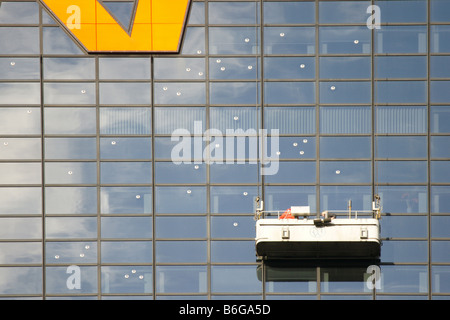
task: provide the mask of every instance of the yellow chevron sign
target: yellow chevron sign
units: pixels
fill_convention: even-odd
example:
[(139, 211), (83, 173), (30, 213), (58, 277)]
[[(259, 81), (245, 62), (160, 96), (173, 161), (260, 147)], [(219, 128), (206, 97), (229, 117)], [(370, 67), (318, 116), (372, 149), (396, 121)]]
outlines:
[(191, 0), (134, 0), (133, 15), (128, 29), (120, 23), (100, 0), (38, 0), (72, 37), (84, 47), (87, 52), (147, 52), (151, 53), (160, 52), (179, 52), (182, 36), (186, 25), (187, 15)]

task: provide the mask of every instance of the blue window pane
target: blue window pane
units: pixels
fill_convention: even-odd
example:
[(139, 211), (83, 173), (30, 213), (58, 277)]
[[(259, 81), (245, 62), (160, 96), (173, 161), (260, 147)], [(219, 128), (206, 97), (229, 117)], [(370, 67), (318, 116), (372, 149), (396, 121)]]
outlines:
[[(184, 239), (188, 238), (193, 239), (206, 238), (207, 234), (206, 217), (193, 216), (183, 217), (178, 216), (172, 217), (165, 217), (157, 216), (155, 223), (155, 235), (157, 239)], [(186, 228), (187, 225), (190, 228)]]
[(381, 251), (381, 261), (386, 262), (427, 262), (428, 256), (428, 243), (425, 241), (407, 241), (387, 240), (383, 240), (383, 248)]
[[(392, 78), (426, 78), (427, 74), (427, 58), (424, 56), (376, 56), (375, 59), (374, 65), (376, 68), (374, 76), (379, 79)], [(437, 57), (433, 57), (432, 59), (432, 60)], [(392, 82), (389, 84), (393, 84)]]
[(227, 82), (223, 83), (215, 82), (210, 84), (210, 103), (213, 104), (220, 105), (239, 104), (243, 105), (247, 104), (254, 105), (259, 102), (259, 85), (254, 82)]
[(448, 254), (448, 253), (450, 249), (450, 241), (431, 241), (432, 245), (431, 250), (432, 261), (436, 263), (448, 263), (450, 262), (450, 258)]
[(378, 136), (375, 141), (376, 147), (376, 158), (427, 158), (427, 137), (418, 136), (388, 136), (390, 137), (382, 136)]
[(259, 22), (259, 9), (257, 3), (251, 2), (232, 3), (230, 2), (220, 2), (214, 3), (209, 3), (209, 13), (208, 17), (210, 26), (212, 24), (255, 24)]
[(204, 105), (206, 100), (206, 92), (204, 83), (178, 83), (173, 82), (169, 83), (155, 83), (154, 88), (155, 95), (154, 100), (155, 104), (178, 105), (190, 105), (197, 104)]
[(446, 53), (450, 52), (450, 47), (449, 43), (450, 37), (450, 26), (432, 26), (430, 27), (431, 31), (431, 36), (430, 34), (431, 40), (430, 49), (432, 53)]
[[(156, 187), (155, 207), (156, 213), (206, 213), (206, 190), (204, 187), (196, 186), (185, 186), (183, 187)], [(173, 201), (173, 199), (177, 199), (177, 201)]]
[(321, 159), (331, 159), (336, 158), (346, 159), (353, 158), (351, 159), (364, 158), (371, 158), (371, 137), (320, 137), (320, 155)]
[(221, 292), (260, 292), (262, 288), (261, 282), (257, 279), (255, 266), (211, 266), (211, 290), (216, 293)]
[(2, 217), (0, 220), (1, 229), (0, 227), (0, 237), (5, 240), (29, 239), (29, 240), (33, 239), (38, 240), (42, 238), (42, 218), (29, 218), (31, 217), (23, 218), (6, 218)]
[(381, 22), (384, 23), (395, 22), (399, 23), (418, 22), (427, 22), (427, 0), (380, 0), (374, 3), (380, 7), (381, 15)]
[(316, 99), (315, 96), (315, 82), (265, 82), (265, 103), (270, 104), (314, 104)]
[(39, 7), (37, 3), (33, 2), (11, 2), (3, 1), (1, 5), (0, 12), (0, 24), (39, 24)]
[(237, 130), (241, 129), (245, 131), (252, 129), (246, 133), (256, 135), (257, 124), (258, 122), (259, 114), (256, 112), (260, 111), (254, 107), (211, 107), (210, 110), (210, 128), (220, 130), (224, 134), (228, 134), (227, 130)]
[(45, 134), (96, 134), (96, 108), (45, 108), (44, 112)]
[(105, 105), (129, 105), (136, 104), (134, 105), (151, 104), (151, 85), (148, 83), (100, 83), (99, 88), (99, 94), (100, 104)]
[(3, 45), (0, 50), (0, 54), (39, 54), (39, 28), (35, 27), (0, 27), (0, 42), (7, 45)]
[(97, 214), (97, 191), (96, 187), (45, 187), (45, 210), (46, 214)]
[(136, 134), (151, 134), (151, 108), (131, 108), (100, 108), (100, 133), (103, 134), (127, 135)]
[(156, 254), (156, 263), (206, 263), (207, 257), (207, 245), (206, 241), (188, 241), (158, 241), (155, 248)]
[(323, 54), (369, 54), (371, 50), (371, 30), (365, 26), (341, 27), (342, 26), (334, 27), (327, 27), (319, 27), (319, 37), (320, 53)]
[(264, 205), (266, 210), (271, 211), (281, 211), (281, 213), (292, 206), (310, 206), (310, 212), (315, 214), (316, 210), (316, 188), (312, 186), (265, 186), (265, 201)]
[(43, 64), (44, 70), (43, 68), (44, 78), (47, 79), (65, 79), (69, 80), (80, 79), (90, 79), (95, 80), (95, 60), (91, 58), (44, 58)]
[(151, 162), (103, 162), (100, 166), (100, 180), (102, 184), (152, 184), (152, 166)]
[[(154, 109), (155, 123), (155, 134), (173, 134), (175, 130), (180, 129), (186, 129), (188, 134), (202, 134), (205, 129), (203, 125), (205, 122), (205, 109), (200, 107), (196, 108), (175, 107), (167, 108), (159, 107)], [(200, 128), (195, 127), (195, 122), (199, 122)], [(199, 132), (195, 131), (197, 128)]]
[(450, 20), (448, 13), (450, 9), (450, 3), (446, 0), (433, 0), (431, 1), (430, 2), (430, 9), (431, 21), (434, 22), (449, 22)]
[(431, 81), (430, 84), (430, 99), (432, 103), (449, 103), (450, 101), (450, 96), (448, 88), (449, 88), (450, 82), (450, 81)]
[(425, 26), (384, 26), (377, 30), (375, 36), (374, 34), (376, 53), (427, 53), (427, 32)]
[[(450, 222), (450, 216), (432, 216), (431, 219), (431, 236), (434, 238), (447, 238), (450, 236), (448, 228), (448, 226)], [(448, 187), (443, 187), (446, 188), (448, 192)], [(448, 198), (448, 193), (447, 196)]]
[(255, 209), (255, 199), (257, 196), (257, 188), (254, 186), (212, 186), (211, 189), (211, 213), (245, 213), (250, 214), (254, 213)]
[(209, 63), (209, 78), (217, 80), (236, 80), (257, 79), (259, 76), (258, 72), (260, 68), (259, 63), (255, 58), (237, 58), (239, 57), (231, 58), (227, 58), (222, 57), (218, 58), (210, 58)]
[(253, 218), (249, 216), (211, 216), (211, 238), (225, 239), (228, 238), (246, 238), (253, 239), (255, 236), (255, 227)]
[(377, 181), (381, 183), (423, 183), (427, 182), (427, 161), (379, 161), (376, 163), (378, 175)]
[(130, 264), (137, 263), (152, 263), (152, 241), (103, 241), (101, 244), (101, 257), (102, 263), (126, 263)]
[(115, 137), (111, 138), (100, 138), (100, 159), (151, 159), (151, 138), (132, 138)]
[(93, 242), (47, 242), (45, 247), (46, 263), (65, 264), (93, 263), (97, 263), (97, 243)]
[(264, 77), (267, 79), (315, 79), (315, 59), (310, 57), (266, 57), (264, 60)]
[(38, 242), (5, 242), (0, 244), (0, 249), (2, 253), (2, 257), (0, 257), (0, 262), (3, 264), (19, 264), (24, 263), (24, 257), (26, 257), (26, 263), (33, 264), (42, 264), (42, 243)]
[(320, 132), (324, 134), (367, 134), (371, 133), (371, 107), (366, 107), (353, 106), (351, 107), (320, 107)]
[(154, 64), (154, 74), (155, 79), (205, 79), (205, 60), (198, 58), (156, 58)]
[(450, 270), (449, 266), (433, 266), (432, 269), (432, 291), (436, 293), (450, 293)]
[[(372, 191), (370, 186), (321, 186), (320, 189), (320, 211), (322, 212), (326, 210), (341, 210), (344, 212), (348, 210), (349, 201), (351, 201), (351, 209), (357, 211), (370, 211), (372, 208)], [(358, 216), (363, 215), (368, 213), (358, 212)]]
[(286, 26), (284, 27), (266, 27), (264, 30), (264, 49), (265, 54), (315, 54), (315, 28), (309, 27), (290, 27)]
[(427, 266), (405, 266), (399, 265), (397, 266), (381, 266), (381, 276), (383, 280), (383, 285), (379, 292), (394, 293), (416, 293), (420, 292), (423, 293), (427, 292), (428, 282), (428, 277)]
[(211, 241), (211, 262), (215, 263), (244, 262), (249, 262), (247, 263), (255, 262), (254, 250), (254, 241)]
[(383, 211), (387, 213), (426, 213), (428, 201), (427, 198), (427, 186), (379, 186), (378, 188), (382, 203)]
[(366, 12), (368, 7), (371, 5), (371, 1), (319, 1), (319, 22), (322, 23), (365, 23), (367, 19), (368, 15)]
[(283, 161), (278, 163), (279, 168), (276, 174), (272, 175), (267, 175), (265, 179), (267, 183), (316, 183), (316, 163), (311, 161), (292, 162), (290, 161)]
[(320, 82), (320, 103), (325, 104), (330, 104), (351, 103), (353, 104), (370, 103), (371, 99), (371, 86), (370, 82)]
[(138, 80), (150, 79), (150, 58), (142, 58), (132, 57), (134, 58), (115, 57), (111, 58), (101, 57), (99, 59), (99, 78), (102, 80), (117, 80), (121, 79), (125, 80), (140, 79)]
[(185, 35), (183, 45), (181, 52), (183, 54), (192, 54), (199, 55), (204, 54), (205, 50), (205, 28), (201, 27), (187, 27), (185, 31)]
[(97, 217), (47, 217), (45, 222), (46, 226), (45, 232), (48, 239), (55, 239), (59, 238), (64, 239), (76, 239), (97, 238)]
[(315, 22), (315, 5), (314, 1), (296, 2), (292, 2), (285, 1), (281, 2), (264, 2), (264, 22), (268, 24), (297, 24), (302, 23), (306, 24)]
[(253, 27), (211, 27), (209, 30), (209, 41), (210, 49), (209, 47), (210, 54), (253, 54), (258, 53), (258, 43), (260, 43), (259, 34), (259, 28)]
[(152, 213), (152, 187), (101, 187), (101, 213), (110, 214), (145, 214)]
[(272, 108), (266, 107), (264, 112), (265, 126), (263, 126), (269, 130), (278, 129), (280, 134), (315, 134), (316, 130), (315, 125), (315, 107), (302, 107), (298, 108), (290, 107), (274, 107)]
[[(70, 273), (74, 274), (74, 272), (66, 266), (58, 266), (56, 267), (46, 267), (46, 284), (45, 282), (46, 291), (50, 294), (74, 294), (73, 290), (67, 285), (68, 277), (70, 277)], [(90, 294), (98, 292), (97, 283), (97, 266), (80, 266), (78, 273), (82, 275), (80, 278), (80, 289), (76, 289), (78, 293)]]
[(371, 76), (371, 62), (369, 57), (321, 57), (319, 61), (320, 61), (320, 79), (369, 79)]
[(152, 267), (142, 266), (102, 266), (101, 269), (102, 289), (102, 293), (130, 294), (137, 293), (152, 293), (153, 288), (152, 281)]
[(450, 133), (450, 107), (446, 106), (431, 106), (430, 109), (431, 117), (430, 121), (431, 125), (431, 132), (434, 133)]
[(431, 166), (430, 170), (431, 178), (431, 182), (438, 183), (450, 183), (450, 162), (446, 161), (431, 161)]
[(156, 289), (157, 293), (203, 293), (207, 292), (207, 270), (206, 266), (156, 266)]
[[(83, 52), (68, 35), (64, 32), (62, 28), (56, 27), (43, 27), (43, 50), (45, 54), (84, 54)], [(36, 38), (39, 39), (39, 37)]]
[(101, 217), (101, 237), (104, 239), (143, 239), (152, 237), (152, 217)]
[(387, 237), (392, 238), (423, 238), (427, 237), (428, 229), (428, 224), (426, 216), (416, 216), (394, 215), (387, 215), (382, 217), (381, 224), (381, 237), (383, 238)]
[(409, 134), (414, 133), (427, 133), (427, 108), (424, 106), (396, 106), (394, 107), (377, 107), (376, 111), (377, 133)]
[(377, 81), (376, 88), (376, 98), (377, 103), (388, 103), (392, 104), (399, 103), (427, 103), (427, 85), (426, 81)]
[(206, 183), (206, 164), (182, 164), (175, 164), (172, 162), (157, 162), (155, 165), (155, 183), (181, 183), (185, 184), (194, 183)]
[(45, 138), (45, 155), (46, 159), (96, 159), (97, 152), (96, 145), (96, 138)]
[(279, 157), (281, 159), (312, 159), (316, 158), (316, 150), (315, 137), (279, 137), (279, 148), (280, 152)]
[(367, 161), (322, 161), (320, 164), (320, 179), (321, 183), (337, 183), (341, 184), (360, 183), (371, 183), (371, 162)]
[(36, 80), (40, 78), (40, 67), (39, 60), (35, 58), (0, 58), (0, 79), (34, 79)]
[(431, 189), (431, 212), (436, 213), (450, 213), (450, 187), (446, 186), (432, 186)]
[(250, 163), (242, 163), (235, 161), (234, 163), (226, 164), (214, 164), (210, 166), (210, 183), (257, 183), (258, 179), (258, 167), (256, 162)]
[(434, 158), (450, 158), (450, 136), (432, 136), (431, 139), (431, 143), (430, 147), (431, 157)]
[(45, 182), (48, 184), (97, 184), (97, 166), (95, 162), (49, 162), (45, 164)]

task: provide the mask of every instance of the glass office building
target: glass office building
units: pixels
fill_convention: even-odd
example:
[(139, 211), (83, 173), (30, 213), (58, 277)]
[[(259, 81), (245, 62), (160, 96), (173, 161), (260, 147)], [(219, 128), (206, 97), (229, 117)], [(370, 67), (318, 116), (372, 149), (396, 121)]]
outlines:
[[(87, 54), (37, 1), (0, 1), (0, 298), (43, 299), (435, 299), (449, 299), (450, 293), (450, 0), (289, 1), (234, 1), (192, 0), (179, 54)], [(267, 210), (284, 210), (293, 205), (309, 205), (313, 216), (327, 209), (346, 210), (350, 199), (354, 210), (370, 210), (374, 194), (380, 194), (382, 203), (381, 235), (383, 242), (380, 259), (375, 266), (353, 261), (305, 261), (266, 263), (255, 257), (255, 197), (260, 196)], [(267, 130), (267, 154), (277, 166), (276, 173), (263, 175), (261, 166), (269, 164), (249, 147), (239, 154), (237, 141), (224, 139), (228, 129), (242, 134), (245, 148), (262, 129)], [(134, 1), (102, 1), (125, 26), (129, 23)], [(371, 270), (377, 270), (376, 285), (370, 286)]]

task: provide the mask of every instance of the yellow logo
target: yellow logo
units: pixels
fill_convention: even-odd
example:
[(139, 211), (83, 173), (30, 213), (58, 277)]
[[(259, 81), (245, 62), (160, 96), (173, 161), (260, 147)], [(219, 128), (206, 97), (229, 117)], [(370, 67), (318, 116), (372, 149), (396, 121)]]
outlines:
[(151, 53), (160, 52), (179, 52), (182, 36), (186, 23), (188, 10), (191, 0), (135, 0), (131, 2), (134, 6), (129, 28), (124, 27), (111, 13), (101, 0), (39, 0), (53, 17), (55, 17), (71, 36), (83, 46), (87, 52), (147, 52)]

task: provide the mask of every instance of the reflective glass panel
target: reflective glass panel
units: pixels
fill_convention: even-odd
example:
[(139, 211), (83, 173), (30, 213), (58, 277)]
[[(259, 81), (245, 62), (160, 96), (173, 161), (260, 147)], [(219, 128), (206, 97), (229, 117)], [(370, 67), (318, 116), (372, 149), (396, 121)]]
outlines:
[[(431, 219), (431, 236), (434, 238), (447, 238), (449, 237), (448, 226), (449, 222), (450, 224), (450, 216), (432, 216)], [(436, 187), (442, 190), (446, 190), (448, 193), (448, 187)], [(432, 187), (432, 193), (434, 193), (433, 191), (434, 187)]]
[(425, 241), (410, 241), (388, 240), (384, 240), (383, 243), (383, 248), (380, 259), (384, 262), (426, 262), (428, 254), (428, 243)]
[(254, 220), (247, 216), (211, 216), (211, 237), (214, 238), (254, 238)]
[(397, 106), (395, 107), (377, 107), (376, 111), (377, 133), (409, 134), (414, 133), (427, 133), (427, 108), (422, 106)]
[(264, 75), (265, 79), (315, 79), (315, 59), (310, 57), (266, 57), (264, 60)]
[(430, 76), (433, 78), (447, 78), (450, 73), (450, 56), (431, 56), (430, 59)]
[[(206, 190), (204, 187), (196, 186), (168, 187), (160, 187), (156, 187), (156, 208), (155, 206), (156, 213), (206, 213)], [(176, 198), (176, 203), (172, 200)]]
[(365, 282), (367, 279), (367, 268), (361, 267), (351, 267), (341, 266), (337, 268), (325, 267), (320, 269), (321, 287), (321, 291), (326, 292), (338, 293), (349, 292), (363, 292), (367, 291), (367, 288)]
[[(203, 141), (203, 137), (199, 136), (194, 137), (186, 136), (182, 136), (181, 134), (178, 136), (174, 135), (174, 140), (170, 137), (158, 137), (154, 139), (155, 147), (155, 159), (171, 159), (172, 161), (175, 159), (180, 159), (180, 161), (185, 161), (185, 163), (190, 163), (195, 161), (197, 165), (198, 164), (202, 163), (203, 155), (202, 153), (206, 145)], [(186, 129), (186, 133), (189, 134), (189, 133)], [(173, 155), (172, 152), (176, 152)]]
[(368, 16), (366, 12), (367, 8), (371, 5), (371, 1), (319, 1), (319, 23), (343, 23), (347, 24), (352, 23), (365, 23)]
[(450, 94), (448, 90), (449, 84), (450, 86), (450, 81), (431, 81), (430, 84), (430, 99), (432, 103), (449, 103), (450, 101)]
[(310, 206), (310, 212), (315, 214), (316, 210), (316, 188), (312, 186), (265, 186), (265, 194), (264, 205), (266, 210), (273, 211), (279, 211), (282, 213), (287, 209), (293, 206)]
[(47, 105), (78, 105), (95, 104), (96, 89), (94, 83), (44, 83), (44, 103)]
[(229, 161), (232, 163), (215, 164), (210, 167), (210, 183), (257, 183), (258, 176), (258, 169), (256, 161), (242, 163), (237, 161), (233, 162)]
[(155, 165), (155, 183), (181, 183), (185, 184), (194, 183), (206, 183), (206, 164), (195, 164), (191, 163), (187, 164), (176, 164), (172, 162), (157, 162)]
[(331, 104), (352, 103), (357, 104), (366, 103), (370, 103), (371, 99), (371, 82), (320, 82), (320, 103), (325, 104)]
[(191, 6), (188, 23), (189, 25), (196, 24), (204, 24), (205, 22), (205, 7), (204, 3), (199, 2), (195, 2), (191, 4)]
[(205, 79), (205, 60), (201, 58), (155, 58), (154, 63), (154, 75), (155, 79)]
[(324, 134), (367, 134), (371, 133), (372, 122), (371, 121), (371, 107), (366, 107), (353, 106), (351, 107), (320, 107), (320, 132)]
[(377, 103), (388, 103), (392, 104), (399, 103), (427, 103), (427, 85), (426, 81), (377, 81), (376, 86), (376, 99)]
[(4, 240), (25, 239), (42, 239), (42, 217), (33, 218), (29, 217), (25, 218), (5, 218), (1, 217), (0, 220), (1, 229), (0, 227), (0, 238)]
[(259, 84), (252, 82), (226, 82), (222, 83), (218, 82), (210, 83), (210, 103), (218, 105), (241, 104), (249, 104), (254, 105), (259, 102)]
[(108, 214), (145, 214), (152, 213), (152, 187), (101, 187), (101, 213)]
[(102, 293), (130, 294), (137, 293), (152, 293), (153, 288), (152, 281), (152, 267), (144, 266), (101, 266), (102, 289)]
[(381, 266), (381, 277), (384, 279), (383, 284), (379, 292), (396, 293), (416, 293), (421, 292), (423, 293), (427, 291), (428, 281), (428, 277), (427, 266), (392, 265), (394, 266)]
[(182, 54), (192, 54), (201, 55), (205, 53), (205, 29), (202, 27), (187, 27), (185, 31), (185, 36), (183, 44), (181, 51)]
[[(206, 217), (191, 216), (185, 217), (180, 216), (170, 217), (165, 217), (157, 216), (156, 221), (155, 235), (157, 239), (164, 239), (162, 238), (170, 239), (197, 238), (207, 238), (206, 231), (207, 233), (206, 224)], [(189, 224), (189, 228), (185, 227)]]
[(45, 132), (47, 134), (95, 134), (96, 130), (96, 112), (95, 108), (45, 108), (44, 112)]
[(395, 22), (399, 23), (402, 22), (406, 23), (411, 22), (427, 22), (427, 0), (378, 0), (374, 3), (380, 7), (381, 15), (381, 22)]
[(36, 79), (36, 80), (40, 78), (40, 69), (39, 60), (36, 58), (0, 58), (0, 79)]
[(219, 58), (210, 58), (209, 63), (209, 69), (210, 79), (221, 80), (232, 80), (257, 79), (259, 76), (258, 72), (260, 67), (256, 59), (252, 57), (242, 58), (227, 58), (221, 57)]
[(420, 136), (421, 137), (415, 136), (388, 136), (390, 137), (382, 136), (377, 136), (375, 141), (376, 149), (376, 158), (427, 158), (427, 138)]
[[(432, 270), (432, 277), (431, 275), (432, 282), (432, 286), (433, 292), (438, 293), (450, 293), (450, 280), (449, 275), (450, 277), (450, 271), (448, 266), (433, 266), (431, 270)], [(440, 296), (434, 296), (435, 299), (439, 297)]]
[(259, 33), (259, 28), (253, 27), (209, 27), (209, 54), (254, 54), (259, 52), (258, 42), (260, 44)]
[[(223, 135), (241, 132), (240, 129), (244, 131), (242, 134), (251, 135), (256, 135), (256, 131), (258, 118), (258, 114), (256, 113), (260, 110), (253, 107), (215, 107), (210, 109), (210, 129), (217, 129), (221, 131)], [(211, 132), (212, 135), (215, 132)], [(248, 129), (252, 129), (248, 131)], [(223, 137), (224, 139), (227, 137)]]
[[(427, 60), (425, 56), (376, 56), (375, 59), (374, 65), (376, 68), (375, 73), (375, 77), (380, 79), (387, 78), (426, 78), (427, 74)], [(392, 81), (390, 84), (394, 84)]]
[(102, 184), (152, 184), (152, 162), (102, 162), (100, 166), (101, 173), (100, 180)]
[[(15, 295), (38, 294), (42, 294), (42, 286), (43, 282), (42, 269), (41, 267), (6, 267), (8, 266), (0, 268), (0, 279), (2, 279), (2, 285), (0, 289), (1, 294)], [(19, 281), (16, 279), (31, 279), (28, 281)]]
[(67, 285), (68, 278), (72, 274), (73, 276), (76, 272), (81, 275), (80, 280), (80, 289), (77, 289), (77, 293), (95, 293), (98, 291), (97, 284), (97, 266), (80, 266), (78, 270), (78, 268), (73, 269), (66, 266), (57, 266), (55, 267), (46, 267), (46, 281), (45, 285), (47, 293), (52, 294), (74, 294), (73, 289), (68, 289), (72, 286)]
[(427, 31), (425, 26), (384, 26), (381, 28), (376, 30), (376, 34), (374, 36), (376, 52), (379, 53), (427, 53)]
[(45, 138), (45, 159), (96, 159), (97, 153), (96, 142), (96, 138)]
[(26, 134), (40, 134), (41, 131), (40, 110), (39, 108), (0, 108), (0, 134), (4, 135), (17, 134), (23, 135)]
[(337, 158), (346, 159), (353, 158), (351, 159), (366, 158), (371, 158), (371, 137), (320, 137), (320, 156), (322, 159), (331, 158), (329, 159)]
[(446, 53), (450, 52), (449, 39), (450, 41), (450, 26), (432, 26), (430, 27), (431, 31), (431, 36), (430, 34), (431, 40), (430, 49), (432, 53)]
[(284, 24), (315, 23), (315, 5), (314, 1), (301, 1), (297, 2), (285, 1), (278, 2), (264, 2), (264, 23), (271, 24)]
[(450, 249), (450, 241), (432, 241), (432, 249), (431, 247), (432, 260), (433, 262), (442, 263), (449, 263), (450, 259), (448, 253)]
[(427, 213), (427, 186), (379, 186), (379, 190), (378, 194), (380, 195), (383, 209), (384, 212), (389, 213)]
[(277, 173), (272, 175), (267, 175), (264, 180), (268, 183), (316, 183), (316, 163), (312, 161), (282, 161), (278, 163), (279, 167)]
[(209, 24), (255, 24), (259, 22), (259, 3), (253, 2), (240, 2), (236, 3), (228, 2), (215, 2), (209, 3), (209, 12), (208, 14)]
[(79, 54), (84, 55), (83, 51), (76, 45), (72, 38), (65, 33), (62, 28), (58, 27), (43, 27), (43, 48), (44, 54)]
[[(431, 189), (431, 212), (434, 213), (450, 213), (450, 187), (446, 186), (432, 186)], [(444, 227), (447, 224), (443, 224)]]
[(11, 105), (21, 105), (40, 104), (40, 91), (38, 83), (0, 83), (0, 104)]
[(381, 183), (423, 183), (427, 182), (427, 161), (379, 161), (376, 163), (378, 175), (377, 181)]
[[(205, 129), (204, 125), (206, 117), (204, 108), (188, 108), (182, 107), (160, 108), (154, 108), (155, 124), (155, 134), (172, 134), (172, 137), (176, 136), (179, 137), (186, 134), (203, 134)], [(176, 134), (177, 131), (179, 135)]]
[(144, 107), (140, 108), (128, 107), (118, 108), (100, 108), (100, 133), (110, 135), (123, 135), (146, 134), (151, 134), (151, 109)]
[(207, 245), (206, 241), (185, 241), (157, 241), (155, 250), (156, 252), (156, 263), (205, 263), (207, 260)]
[[(317, 288), (317, 281), (316, 283), (317, 273), (316, 268), (310, 268), (301, 266), (299, 267), (295, 265), (291, 267), (285, 267), (287, 266), (280, 267), (276, 265), (272, 266), (266, 264), (265, 269), (266, 291), (270, 293), (295, 292), (316, 292)], [(299, 296), (288, 296), (286, 297), (295, 299)], [(302, 299), (307, 299), (307, 296), (302, 296)], [(258, 272), (260, 273), (259, 267)]]
[(46, 227), (45, 230), (47, 239), (55, 239), (59, 238), (64, 239), (64, 238), (69, 239), (71, 238), (76, 239), (97, 238), (97, 217), (47, 217), (45, 220)]
[(152, 242), (148, 241), (102, 241), (101, 246), (101, 257), (102, 263), (151, 263), (152, 261)]
[(41, 159), (41, 146), (40, 139), (34, 138), (0, 138), (0, 159), (4, 160), (7, 159)]
[(0, 27), (0, 43), (8, 43), (0, 48), (0, 54), (39, 54), (39, 28), (35, 27)]
[(450, 158), (450, 137), (448, 136), (432, 136), (431, 139), (430, 151), (432, 159), (433, 158)]
[(216, 293), (221, 292), (260, 292), (262, 288), (261, 282), (257, 280), (255, 269), (257, 268), (254, 266), (211, 266), (211, 291)]
[(320, 54), (356, 54), (358, 53), (369, 54), (371, 50), (371, 34), (370, 29), (365, 26), (341, 27), (342, 26), (334, 27), (327, 27), (323, 26), (319, 28), (319, 36)]
[[(370, 211), (372, 208), (372, 191), (370, 186), (321, 186), (320, 189), (321, 212), (328, 210), (341, 210), (344, 212), (348, 210), (349, 206), (349, 201), (351, 201), (351, 209), (355, 211)], [(358, 212), (358, 216), (361, 215), (367, 214), (367, 212)]]
[(44, 79), (65, 79), (69, 80), (82, 79), (95, 79), (95, 60), (90, 58), (44, 58), (43, 68), (44, 75)]
[(255, 199), (257, 195), (257, 188), (254, 186), (213, 186), (210, 191), (211, 207), (211, 213), (246, 213), (250, 214), (254, 212), (255, 208)]
[(0, 214), (42, 214), (42, 189), (38, 187), (0, 187), (0, 200), (2, 204), (0, 208)]
[(431, 182), (438, 183), (450, 183), (450, 162), (448, 161), (431, 161), (430, 168)]
[(45, 165), (45, 180), (47, 184), (96, 184), (97, 180), (97, 164), (94, 162), (47, 162)]
[(264, 27), (264, 54), (315, 54), (315, 28), (311, 27), (293, 27), (286, 26), (282, 27)]
[(319, 61), (320, 61), (320, 78), (337, 79), (369, 79), (371, 75), (371, 62), (369, 57), (321, 57)]
[(430, 131), (433, 133), (450, 133), (450, 107), (446, 106), (431, 106), (430, 109), (430, 118), (431, 116), (430, 123), (431, 126)]
[(265, 82), (265, 91), (264, 93), (265, 103), (270, 104), (314, 104), (316, 100), (315, 93), (316, 88), (314, 82)]
[(449, 22), (450, 18), (447, 13), (450, 9), (450, 3), (446, 0), (433, 0), (431, 1), (430, 2), (430, 9), (431, 21), (436, 22)]
[(367, 161), (322, 161), (320, 164), (320, 183), (339, 183), (343, 184), (356, 183), (371, 183), (371, 162)]
[(151, 104), (151, 87), (149, 83), (100, 83), (99, 88), (99, 94), (100, 104), (105, 105), (116, 105)]
[(0, 244), (0, 251), (3, 253), (0, 257), (0, 263), (5, 264), (21, 264), (25, 263), (34, 264), (38, 264), (42, 263), (42, 243), (38, 242), (5, 242)]
[(97, 242), (47, 242), (45, 247), (46, 263), (69, 264), (92, 263), (96, 263), (97, 259)]
[(278, 155), (280, 159), (312, 159), (316, 158), (316, 146), (314, 137), (279, 137), (279, 150), (280, 154)]
[(45, 209), (46, 214), (97, 214), (97, 187), (45, 187)]
[(157, 293), (203, 293), (207, 292), (207, 270), (206, 266), (156, 266), (156, 289)]
[(416, 216), (394, 215), (387, 215), (382, 217), (381, 224), (381, 237), (400, 238), (423, 238), (427, 237), (428, 227), (427, 216)]
[(255, 248), (254, 241), (211, 241), (211, 262), (215, 263), (244, 262), (250, 263), (255, 262), (254, 252)]
[(150, 59), (146, 58), (132, 57), (134, 58), (114, 57), (110, 58), (102, 57), (99, 60), (99, 78), (102, 80), (131, 80), (136, 79), (149, 80), (151, 77)]
[(0, 173), (1, 179), (0, 184), (4, 185), (11, 184), (41, 184), (41, 171), (42, 171), (40, 163), (0, 163)]
[(2, 1), (0, 12), (0, 24), (35, 24), (39, 23), (39, 7), (37, 3), (33, 2), (14, 2)]
[(137, 138), (112, 137), (110, 138), (100, 138), (100, 155), (101, 159), (151, 159), (151, 138)]
[(155, 100), (155, 104), (181, 105), (192, 104), (198, 104), (203, 105), (205, 104), (206, 96), (205, 83), (178, 83), (172, 82), (170, 83), (155, 83), (154, 88)]
[(104, 239), (150, 239), (152, 236), (152, 217), (133, 217), (101, 217), (101, 237)]

